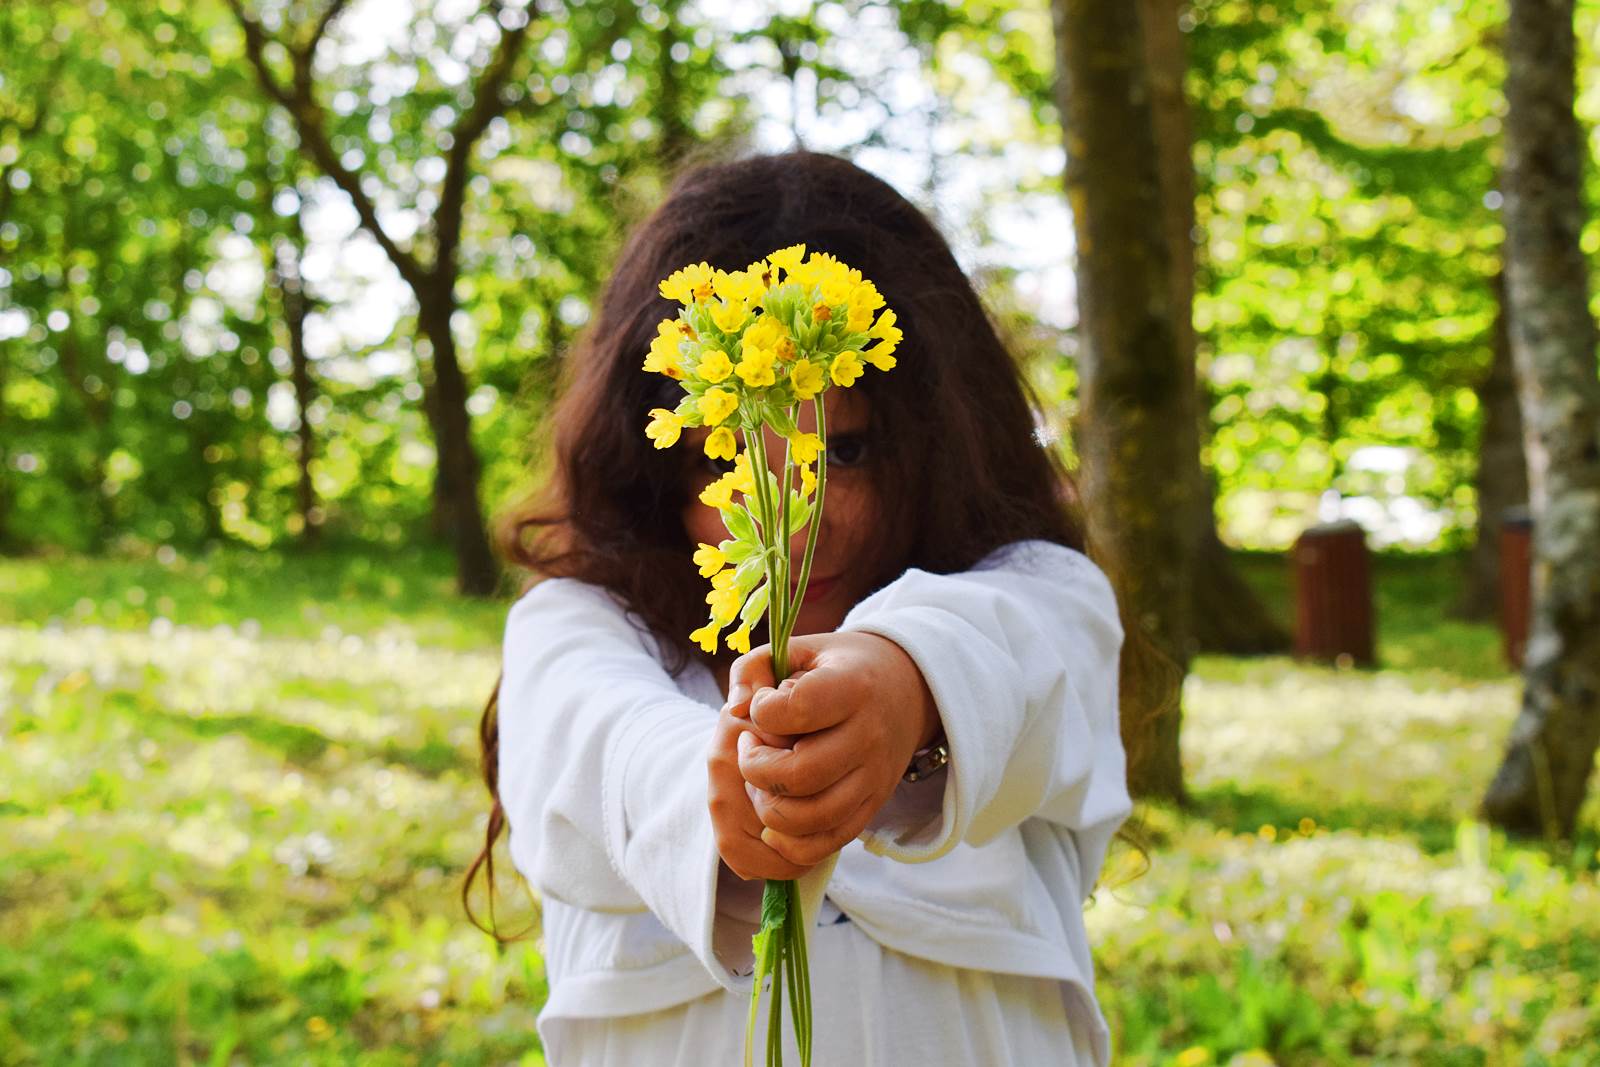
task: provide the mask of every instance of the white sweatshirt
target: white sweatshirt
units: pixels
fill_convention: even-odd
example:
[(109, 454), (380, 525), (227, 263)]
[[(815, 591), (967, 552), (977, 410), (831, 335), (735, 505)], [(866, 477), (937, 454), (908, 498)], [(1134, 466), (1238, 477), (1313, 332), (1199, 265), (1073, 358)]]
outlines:
[[(904, 647), (930, 684), (951, 750), (949, 768), (916, 784), (903, 784), (862, 835), (800, 881), (808, 929), (842, 911), (853, 933), (942, 975), (1030, 976), (1058, 986), (1077, 1033), (1087, 1035), (1096, 1067), (1110, 1063), (1110, 1034), (1094, 993), (1094, 970), (1081, 910), (1117, 828), (1131, 811), (1118, 723), (1118, 662), (1123, 636), (1110, 583), (1085, 554), (1037, 539), (1004, 546), (964, 573), (935, 574), (914, 567), (854, 606), (838, 630), (878, 633)], [(538, 1019), (552, 1067), (567, 1067), (557, 1056), (563, 1021), (647, 1018), (675, 1023), (691, 1003), (723, 990), (736, 1027), (752, 987), (750, 941), (759, 884), (719, 878), (720, 861), (707, 809), (706, 754), (723, 696), (709, 668), (697, 659), (675, 681), (662, 666), (660, 641), (630, 620), (605, 590), (575, 579), (552, 577), (531, 588), (508, 611), (499, 704), (499, 792), (509, 825), (512, 861), (541, 897), (550, 996)], [(885, 1029), (904, 1028), (910, 1008), (890, 997)], [(853, 977), (823, 974), (813, 951), (813, 989)], [(818, 997), (818, 1049), (828, 1026)]]

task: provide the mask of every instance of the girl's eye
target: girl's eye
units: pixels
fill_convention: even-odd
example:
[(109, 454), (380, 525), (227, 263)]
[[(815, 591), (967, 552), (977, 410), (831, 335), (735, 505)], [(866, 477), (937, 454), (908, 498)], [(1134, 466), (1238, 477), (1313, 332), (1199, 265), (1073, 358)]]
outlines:
[(832, 438), (828, 441), (827, 460), (828, 465), (831, 469), (836, 465), (843, 467), (859, 466), (863, 461), (866, 450), (865, 441), (858, 435), (840, 435)]

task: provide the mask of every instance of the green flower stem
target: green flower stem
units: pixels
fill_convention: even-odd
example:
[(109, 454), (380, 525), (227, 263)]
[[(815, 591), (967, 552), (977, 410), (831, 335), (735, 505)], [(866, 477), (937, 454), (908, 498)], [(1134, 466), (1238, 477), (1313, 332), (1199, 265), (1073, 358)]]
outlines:
[(778, 578), (780, 568), (771, 550), (778, 546), (769, 543), (772, 536), (773, 508), (768, 496), (766, 473), (767, 469), (762, 428), (759, 423), (754, 430), (743, 428), (746, 449), (752, 458), (752, 472), (756, 487), (757, 506), (761, 521), (764, 561), (769, 590), (769, 629), (772, 639), (775, 682), (787, 676), (786, 637), (771, 626), (772, 619), (782, 619), (787, 605), (787, 584), (779, 585)]
[[(746, 1064), (751, 1065), (751, 1046), (763, 978), (771, 974), (767, 1052), (768, 1067), (783, 1067), (782, 1024), (784, 972), (788, 970), (791, 1010), (803, 1067), (810, 1066), (812, 1042), (812, 1008), (806, 940), (798, 883), (792, 880), (768, 880), (763, 888), (763, 914), (782, 901), (783, 924), (772, 931), (758, 960), (747, 1027)], [(786, 443), (781, 502), (772, 502), (766, 477), (768, 464), (762, 427), (744, 431), (746, 446), (760, 475), (755, 479), (764, 540), (775, 539), (773, 545), (764, 544), (766, 573), (771, 589), (769, 596), (769, 629), (771, 633), (775, 682), (788, 676), (787, 645), (793, 628), (816, 540), (825, 459), (819, 463), (818, 496), (812, 512), (800, 587), (792, 600), (788, 594), (789, 561), (788, 498), (792, 468), (792, 451)]]
[(785, 645), (797, 619), (799, 606), (803, 603), (819, 529), (825, 491), (827, 439), (823, 399), (820, 391), (813, 400), (819, 438), (821, 443), (817, 461), (817, 478), (816, 493), (811, 512), (806, 546), (800, 573), (800, 577), (792, 603), (792, 608), (787, 608), (785, 617), (780, 619)]

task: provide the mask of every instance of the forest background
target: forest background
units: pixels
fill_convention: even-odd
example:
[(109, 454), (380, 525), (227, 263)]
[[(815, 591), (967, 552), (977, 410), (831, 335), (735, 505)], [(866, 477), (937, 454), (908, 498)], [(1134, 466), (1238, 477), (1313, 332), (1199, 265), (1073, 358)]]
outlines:
[[(488, 523), (539, 475), (530, 441), (625, 232), (692, 162), (797, 145), (846, 155), (898, 186), (946, 233), (1041, 393), (1040, 436), (1081, 471), (1088, 369), (1077, 242), (1106, 187), (1078, 172), (1087, 208), (1075, 216), (1061, 91), (1062, 27), (1087, 9), (1071, 0), (508, 2), (469, 0), (13, 0), (0, 5), (0, 863), (0, 1063), (543, 1062), (532, 1023), (546, 989), (536, 940), (501, 949), (463, 919), (460, 878), (481, 844), (487, 804), (477, 764), (477, 717), (494, 679), (510, 577), (491, 558)], [(1591, 795), (1558, 841), (1504, 835), (1478, 808), (1524, 696), (1496, 626), (1499, 520), (1529, 493), (1502, 265), (1506, 258), (1507, 4), (1493, 0), (1140, 0), (1151, 48), (1142, 54), (1163, 172), (1193, 183), (1174, 244), (1172, 350), (1192, 364), (1198, 472), (1183, 629), (1157, 633), (1188, 672), (1159, 766), (1141, 788), (1152, 869), (1090, 907), (1101, 994), (1123, 1063), (1585, 1064), (1600, 1030), (1600, 803)], [(1295, 599), (1287, 550), (1307, 527), (1340, 517), (1359, 521), (1376, 558), (1376, 662), (1321, 665), (1287, 656)], [(1600, 0), (1577, 0), (1574, 21), (1582, 193), (1596, 204)], [(515, 928), (530, 903), (501, 859), (501, 922)], [(1576, 238), (1593, 271), (1600, 226), (1585, 214)]]

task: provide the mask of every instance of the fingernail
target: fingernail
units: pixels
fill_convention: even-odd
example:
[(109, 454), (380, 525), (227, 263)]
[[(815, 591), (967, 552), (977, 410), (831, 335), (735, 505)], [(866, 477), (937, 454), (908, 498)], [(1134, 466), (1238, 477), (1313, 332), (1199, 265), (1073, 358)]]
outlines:
[(775, 847), (777, 835), (776, 832), (769, 827), (764, 827), (760, 835), (761, 841), (771, 847)]
[(730, 690), (728, 698), (728, 706), (735, 706), (744, 702), (750, 695), (750, 690), (749, 686), (743, 683), (737, 683)]
[(759, 800), (758, 791), (750, 782), (744, 782), (746, 792), (753, 804)]
[(739, 755), (742, 757), (748, 754), (749, 750), (756, 744), (756, 740), (753, 734), (747, 730), (740, 732), (736, 742)]

